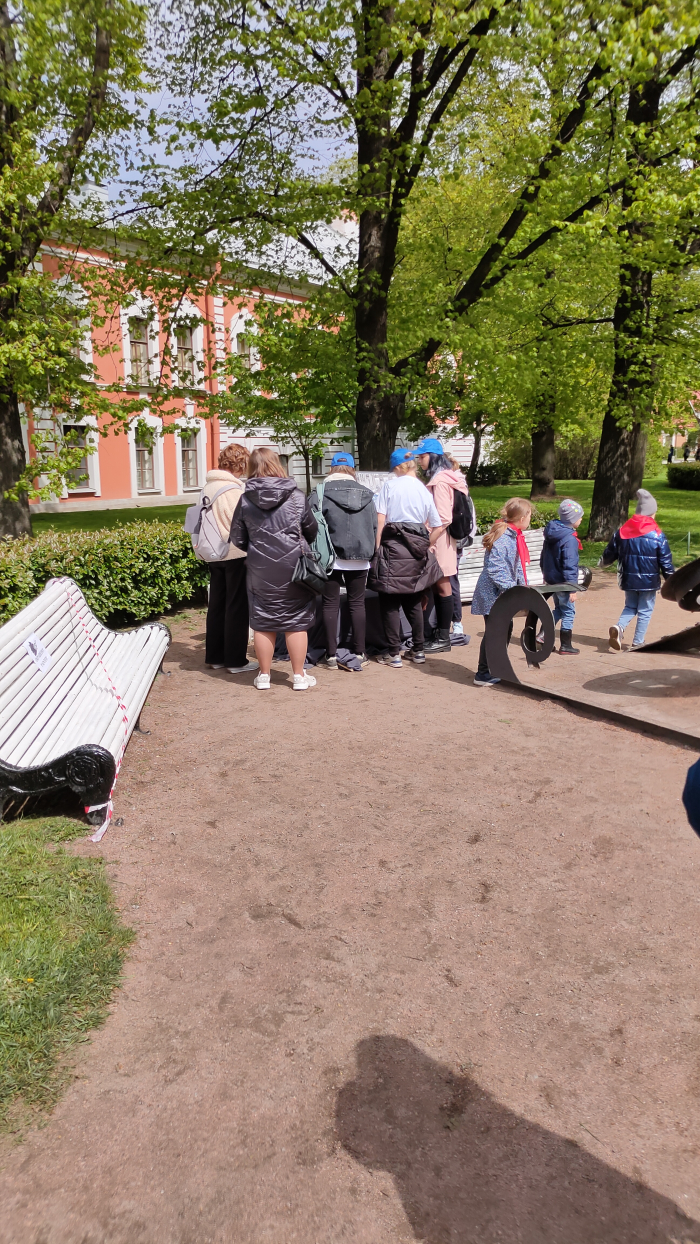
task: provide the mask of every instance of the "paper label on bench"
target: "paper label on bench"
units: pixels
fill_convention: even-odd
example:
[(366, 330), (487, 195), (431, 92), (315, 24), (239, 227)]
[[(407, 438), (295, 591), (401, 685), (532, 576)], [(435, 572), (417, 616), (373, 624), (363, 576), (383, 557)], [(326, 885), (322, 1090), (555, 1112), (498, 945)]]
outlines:
[(42, 674), (46, 673), (52, 662), (52, 657), (36, 634), (31, 634), (24, 643), (24, 648), (37, 666)]

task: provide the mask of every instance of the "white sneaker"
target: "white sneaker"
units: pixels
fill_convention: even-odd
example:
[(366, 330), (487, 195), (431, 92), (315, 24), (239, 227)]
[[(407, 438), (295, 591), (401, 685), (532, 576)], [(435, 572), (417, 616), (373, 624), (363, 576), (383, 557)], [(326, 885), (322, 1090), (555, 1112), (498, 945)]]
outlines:
[(254, 659), (250, 659), (245, 665), (237, 667), (227, 667), (227, 672), (235, 674), (246, 672), (251, 672), (259, 668), (259, 662)]
[(316, 685), (316, 678), (307, 673), (301, 674), (303, 675), (294, 674), (293, 679), (293, 690), (303, 690), (312, 687)]
[(609, 629), (609, 645), (610, 649), (617, 652), (621, 651), (621, 647), (622, 633), (619, 626), (611, 626)]
[(457, 635), (464, 635), (464, 629), (463, 622), (458, 621), (453, 623), (451, 628), (452, 634)]
[(211, 669), (215, 670), (219, 670), (224, 668), (224, 664), (214, 664), (206, 663), (205, 667)]
[(259, 673), (253, 680), (253, 685), (258, 689), (270, 689), (270, 674)]

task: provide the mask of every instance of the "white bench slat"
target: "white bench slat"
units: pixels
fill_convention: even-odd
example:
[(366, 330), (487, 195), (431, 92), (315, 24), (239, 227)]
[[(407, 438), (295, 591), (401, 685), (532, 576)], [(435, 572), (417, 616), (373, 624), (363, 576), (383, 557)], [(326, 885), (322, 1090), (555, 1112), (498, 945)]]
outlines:
[[(478, 578), (483, 568), (485, 554), (482, 536), (476, 536), (471, 546), (463, 552), (459, 568), (459, 579), (462, 603), (471, 603)], [(540, 585), (544, 583), (539, 561), (544, 542), (544, 529), (533, 529), (525, 532), (525, 538), (530, 552), (531, 560), (528, 569), (528, 582), (533, 585)]]
[[(0, 761), (22, 768), (43, 766), (85, 744), (100, 745), (116, 757), (132, 731), (169, 643), (169, 632), (160, 624), (147, 624), (127, 633), (108, 631), (91, 613), (78, 586), (70, 580), (51, 580), (39, 597), (0, 629)], [(43, 675), (23, 646), (30, 634), (35, 634), (52, 656), (52, 664)], [(110, 685), (110, 679), (122, 699), (123, 710)]]

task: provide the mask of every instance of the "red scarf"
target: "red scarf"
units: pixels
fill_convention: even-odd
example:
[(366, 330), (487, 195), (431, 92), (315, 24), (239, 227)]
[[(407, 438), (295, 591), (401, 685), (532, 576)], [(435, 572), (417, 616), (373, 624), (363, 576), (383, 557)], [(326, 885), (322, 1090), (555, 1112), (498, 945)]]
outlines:
[(508, 523), (508, 528), (516, 533), (517, 547), (517, 552), (520, 560), (526, 585), (527, 583), (527, 566), (530, 561), (530, 553), (522, 530)]

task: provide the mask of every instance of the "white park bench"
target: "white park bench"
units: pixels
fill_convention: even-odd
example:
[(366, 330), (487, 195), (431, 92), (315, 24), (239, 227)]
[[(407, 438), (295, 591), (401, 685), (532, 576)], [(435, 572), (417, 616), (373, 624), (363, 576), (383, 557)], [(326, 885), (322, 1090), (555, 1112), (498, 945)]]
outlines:
[(0, 628), (0, 818), (9, 798), (28, 797), (68, 786), (82, 797), (90, 821), (105, 830), (111, 815), (111, 795), (124, 752), (170, 642), (170, 631), (158, 622), (119, 633), (108, 629), (91, 612), (80, 589), (70, 577), (50, 580), (40, 595)]
[[(483, 567), (485, 553), (482, 536), (476, 536), (472, 545), (463, 552), (459, 567), (459, 579), (462, 603), (468, 603), (472, 600), (477, 581)], [(528, 568), (528, 584), (535, 587), (543, 585), (544, 581), (540, 567), (540, 558), (544, 541), (544, 528), (525, 531), (525, 537), (531, 559)], [(579, 582), (582, 586), (586, 580), (586, 571), (582, 567), (579, 571)]]

